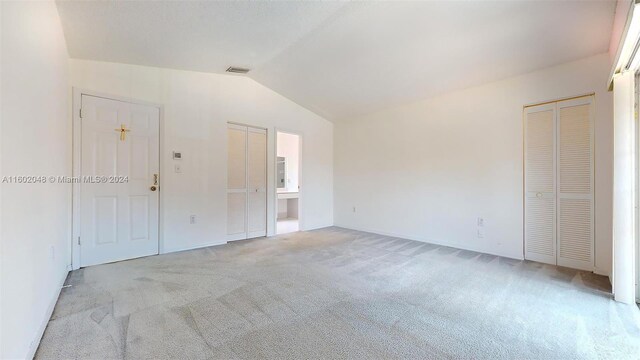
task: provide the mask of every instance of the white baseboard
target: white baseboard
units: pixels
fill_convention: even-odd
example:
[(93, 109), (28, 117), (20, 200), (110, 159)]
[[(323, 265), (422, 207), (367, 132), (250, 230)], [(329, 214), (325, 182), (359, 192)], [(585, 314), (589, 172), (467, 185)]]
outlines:
[(58, 290), (55, 294), (55, 296), (51, 298), (46, 312), (46, 315), (41, 324), (32, 342), (30, 343), (26, 359), (33, 359), (43, 336), (46, 328), (50, 319), (52, 315), (56, 304), (59, 298), (62, 288), (63, 287), (69, 272), (67, 267), (67, 269), (58, 283)]
[(298, 231), (310, 231), (325, 228), (335, 226), (339, 226), (337, 225), (332, 224), (329, 224), (325, 225), (320, 225), (306, 226), (300, 227), (300, 230)]
[(594, 268), (593, 273), (599, 275), (605, 276), (608, 277), (610, 284), (613, 284), (611, 275), (608, 271), (604, 271), (604, 270), (598, 268)]
[(189, 246), (171, 249), (166, 249), (162, 252), (158, 253), (161, 254), (168, 254), (176, 252), (192, 250), (208, 247), (226, 244), (228, 242), (225, 240), (217, 240), (211, 242)]
[(374, 229), (361, 228), (338, 224), (333, 225), (342, 228), (360, 231), (367, 232), (379, 235), (394, 237), (423, 242), (426, 243), (442, 246), (446, 246), (469, 251), (498, 256), (512, 259), (521, 260), (525, 259), (521, 256), (514, 256), (509, 254), (505, 254), (488, 251), (481, 249), (466, 247), (462, 246), (459, 244), (454, 244), (448, 243), (444, 241), (440, 241), (431, 239), (425, 239), (409, 235), (382, 231)]
[(598, 268), (594, 268), (593, 272), (598, 275), (601, 275), (605, 276), (610, 277), (610, 276), (609, 272), (603, 270)]

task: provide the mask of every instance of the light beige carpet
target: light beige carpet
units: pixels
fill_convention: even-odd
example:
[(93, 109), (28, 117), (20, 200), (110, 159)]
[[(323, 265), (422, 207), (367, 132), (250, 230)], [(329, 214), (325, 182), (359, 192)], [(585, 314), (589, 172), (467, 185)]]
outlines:
[(611, 301), (608, 279), (590, 273), (503, 258), (412, 241), (337, 228), (322, 229), (92, 267), (71, 273), (46, 330), (36, 357), (63, 359), (155, 359), (270, 358), (275, 359), (330, 358), (602, 359), (640, 359), (640, 315), (637, 307)]

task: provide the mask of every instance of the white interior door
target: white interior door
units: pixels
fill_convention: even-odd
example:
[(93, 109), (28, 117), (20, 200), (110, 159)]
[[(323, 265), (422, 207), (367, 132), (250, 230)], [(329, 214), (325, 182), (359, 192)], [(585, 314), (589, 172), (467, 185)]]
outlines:
[(556, 105), (553, 103), (544, 105), (528, 107), (525, 112), (525, 230), (525, 259), (552, 264), (556, 264), (556, 162), (555, 127)]
[[(81, 172), (82, 178), (80, 192), (80, 266), (86, 266), (157, 254), (158, 248), (159, 196), (157, 185), (159, 173), (159, 108), (92, 96), (82, 95), (81, 104)], [(156, 189), (151, 188), (155, 181)]]
[(266, 149), (267, 138), (265, 129), (229, 124), (228, 129), (228, 158), (227, 203), (227, 237), (229, 241), (266, 236), (266, 210), (267, 206), (266, 197), (266, 162), (267, 158)]
[(227, 240), (233, 240), (246, 239), (247, 235), (247, 133), (247, 127), (230, 124), (228, 126), (228, 147), (227, 212)]
[(557, 102), (558, 176), (558, 244), (557, 265), (586, 270), (594, 270), (594, 161), (593, 157), (594, 143), (593, 125), (594, 119), (592, 103), (593, 96)]
[(593, 95), (579, 98), (530, 107), (525, 110), (525, 259), (590, 271), (594, 270), (594, 122)]
[(267, 221), (266, 216), (267, 202), (266, 185), (267, 178), (266, 174), (267, 170), (266, 159), (267, 161), (267, 143), (266, 130), (249, 127), (247, 136), (248, 140), (248, 233), (247, 238), (266, 236), (266, 227)]

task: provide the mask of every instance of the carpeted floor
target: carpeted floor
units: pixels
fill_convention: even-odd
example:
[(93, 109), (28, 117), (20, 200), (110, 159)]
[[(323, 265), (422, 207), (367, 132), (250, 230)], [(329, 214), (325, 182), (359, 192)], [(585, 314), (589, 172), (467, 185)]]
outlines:
[(590, 273), (503, 258), (412, 241), (337, 228), (328, 228), (231, 244), (92, 267), (71, 273), (43, 337), (36, 358), (72, 359), (165, 358), (181, 359), (248, 358), (338, 358), (593, 359), (640, 359), (640, 313), (637, 307), (612, 302), (607, 279)]

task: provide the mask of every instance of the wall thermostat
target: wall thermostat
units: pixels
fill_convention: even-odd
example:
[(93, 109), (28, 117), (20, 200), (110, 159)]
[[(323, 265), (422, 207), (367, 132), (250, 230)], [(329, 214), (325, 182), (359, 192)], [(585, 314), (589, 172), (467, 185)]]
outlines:
[(173, 158), (174, 160), (178, 160), (182, 159), (182, 155), (181, 152), (173, 151)]

